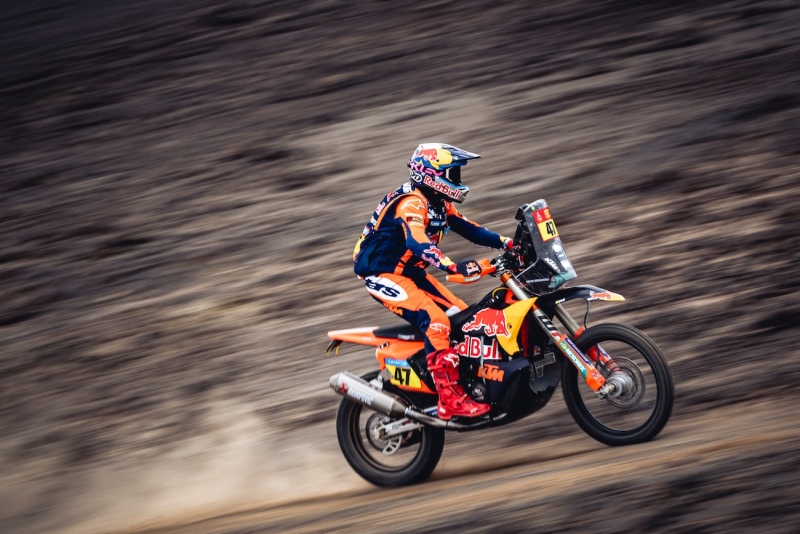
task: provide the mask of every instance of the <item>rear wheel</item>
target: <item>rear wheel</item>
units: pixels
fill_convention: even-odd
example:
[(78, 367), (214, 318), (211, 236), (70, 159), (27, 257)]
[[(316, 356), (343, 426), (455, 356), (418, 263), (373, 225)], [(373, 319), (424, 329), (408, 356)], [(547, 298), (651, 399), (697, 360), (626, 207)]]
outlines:
[(653, 341), (642, 332), (628, 325), (609, 323), (587, 328), (576, 340), (576, 345), (585, 355), (594, 347), (600, 347), (610, 356), (614, 363), (608, 367), (598, 363), (598, 369), (606, 379), (613, 373), (619, 373), (626, 385), (621, 395), (600, 399), (585, 383), (573, 365), (564, 365), (562, 380), (562, 389), (568, 409), (579, 426), (590, 436), (598, 441), (611, 446), (635, 444), (651, 440), (664, 428), (671, 414), (674, 397), (674, 386), (670, 370), (661, 352)]
[[(383, 487), (407, 485), (422, 481), (428, 478), (440, 460), (444, 445), (444, 430), (426, 426), (391, 436), (383, 436), (381, 432), (384, 426), (399, 419), (384, 415), (358, 403), (345, 398), (341, 402), (337, 415), (337, 434), (340, 447), (350, 466), (362, 477), (373, 484)], [(398, 396), (410, 405), (414, 403), (404, 393), (388, 384), (384, 384), (384, 390)], [(378, 370), (363, 376), (364, 380), (370, 381), (377, 377)]]

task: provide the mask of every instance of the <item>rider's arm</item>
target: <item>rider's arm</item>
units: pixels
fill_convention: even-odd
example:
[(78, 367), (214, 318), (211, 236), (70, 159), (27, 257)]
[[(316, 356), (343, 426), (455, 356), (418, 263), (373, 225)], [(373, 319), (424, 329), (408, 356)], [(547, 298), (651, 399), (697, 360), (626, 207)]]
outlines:
[(490, 248), (499, 249), (507, 248), (511, 243), (511, 239), (502, 236), (468, 219), (456, 210), (452, 204), (448, 207), (447, 222), (451, 229), (463, 237), (478, 245)]
[(410, 196), (399, 201), (396, 211), (396, 220), (403, 228), (405, 235), (407, 249), (414, 255), (433, 266), (446, 272), (453, 272), (454, 264), (438, 247), (431, 242), (425, 232), (425, 228), (427, 216), (427, 206), (422, 199), (415, 196)]

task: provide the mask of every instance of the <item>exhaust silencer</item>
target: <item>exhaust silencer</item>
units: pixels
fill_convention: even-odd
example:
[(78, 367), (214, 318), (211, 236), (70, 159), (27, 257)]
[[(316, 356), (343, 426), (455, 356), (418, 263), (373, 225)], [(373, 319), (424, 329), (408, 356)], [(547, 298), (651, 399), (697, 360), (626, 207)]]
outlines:
[(385, 415), (396, 418), (406, 417), (424, 425), (442, 429), (459, 431), (472, 430), (485, 427), (503, 418), (505, 414), (495, 418), (482, 418), (468, 424), (441, 419), (426, 414), (410, 407), (400, 398), (376, 388), (366, 381), (350, 372), (345, 371), (336, 374), (331, 377), (329, 382), (332, 389), (340, 395), (370, 408)]
[(349, 372), (345, 371), (333, 375), (330, 379), (330, 386), (336, 393), (370, 408), (385, 415), (398, 418), (406, 416), (406, 411), (410, 408), (407, 404), (397, 397), (378, 389), (359, 377)]

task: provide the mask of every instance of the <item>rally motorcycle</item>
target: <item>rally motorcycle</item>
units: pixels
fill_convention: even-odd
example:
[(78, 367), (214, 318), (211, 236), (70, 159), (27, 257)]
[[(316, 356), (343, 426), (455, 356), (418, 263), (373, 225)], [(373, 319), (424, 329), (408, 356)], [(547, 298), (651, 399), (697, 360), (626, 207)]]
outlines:
[[(423, 333), (411, 325), (330, 331), (328, 352), (337, 351), (344, 342), (375, 347), (379, 369), (359, 377), (345, 370), (330, 377), (330, 388), (343, 397), (336, 418), (337, 439), (348, 463), (361, 477), (378, 486), (399, 486), (423, 481), (432, 473), (442, 455), (445, 430), (470, 431), (512, 423), (545, 407), (560, 382), (567, 409), (581, 429), (597, 441), (613, 447), (651, 441), (665, 427), (673, 407), (674, 387), (670, 370), (660, 349), (644, 333), (626, 324), (608, 323), (587, 327), (590, 301), (623, 301), (623, 296), (592, 285), (565, 286), (577, 275), (564, 249), (545, 199), (519, 207), (513, 249), (491, 260), (480, 260), (481, 272), (472, 276), (448, 275), (448, 281), (470, 284), (490, 274), (502, 282), (479, 302), (451, 316), (451, 341), (459, 357), (460, 381), (465, 391), (477, 401), (490, 404), (493, 410), (483, 417), (443, 420), (437, 417), (437, 396), (433, 379), (427, 367)], [(587, 302), (582, 326), (562, 306), (577, 298)], [(567, 332), (553, 325), (555, 317)]]

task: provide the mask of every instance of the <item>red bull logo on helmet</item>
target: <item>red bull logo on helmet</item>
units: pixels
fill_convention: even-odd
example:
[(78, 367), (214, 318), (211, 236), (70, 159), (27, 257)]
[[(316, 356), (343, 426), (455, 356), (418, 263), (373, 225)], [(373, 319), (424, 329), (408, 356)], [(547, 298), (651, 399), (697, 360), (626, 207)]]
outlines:
[(423, 143), (418, 146), (413, 154), (412, 159), (422, 163), (421, 159), (427, 162), (426, 167), (430, 166), (438, 170), (441, 165), (448, 165), (453, 162), (453, 155), (448, 146), (437, 143)]
[(505, 316), (502, 310), (488, 308), (479, 311), (475, 314), (472, 320), (464, 324), (462, 328), (463, 332), (478, 331), (483, 330), (484, 334), (488, 336), (500, 336), (509, 337), (510, 334), (506, 324)]
[(415, 153), (415, 156), (422, 157), (427, 160), (434, 163), (438, 162), (438, 148), (424, 148), (420, 149), (418, 148)]

